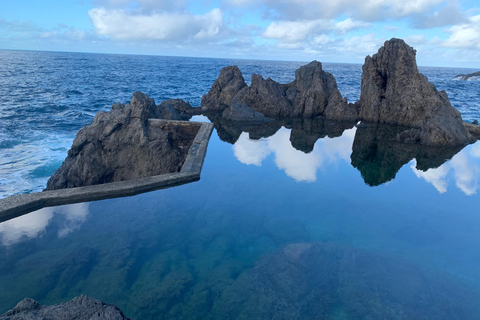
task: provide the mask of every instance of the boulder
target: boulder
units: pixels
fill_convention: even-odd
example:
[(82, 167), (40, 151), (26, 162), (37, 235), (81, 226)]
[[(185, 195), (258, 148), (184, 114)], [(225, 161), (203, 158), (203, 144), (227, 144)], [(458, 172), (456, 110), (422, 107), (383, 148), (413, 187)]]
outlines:
[(114, 103), (110, 112), (98, 112), (92, 124), (86, 126), (79, 131), (63, 164), (48, 180), (46, 190), (85, 186), (140, 178), (179, 171), (188, 152), (189, 147), (196, 133), (191, 131), (191, 127), (181, 126), (173, 126), (149, 123), (148, 118), (154, 118), (166, 110), (159, 111), (153, 99), (140, 92), (135, 92), (129, 104)]
[(119, 320), (128, 319), (119, 308), (113, 305), (107, 304), (88, 296), (82, 295), (68, 302), (49, 306), (42, 306), (35, 300), (27, 298), (21, 301), (11, 310), (0, 316), (0, 320), (41, 320), (45, 319), (54, 320), (62, 320), (66, 319), (87, 320), (93, 319), (104, 320)]
[(403, 40), (394, 38), (385, 42), (376, 55), (366, 57), (362, 76), (360, 103), (360, 119), (368, 121), (413, 127), (414, 129), (400, 136), (399, 140), (405, 137), (404, 142), (418, 142), (425, 145), (440, 146), (449, 145), (454, 146), (472, 142), (473, 138), (465, 128), (459, 111), (452, 107), (445, 91), (438, 92), (434, 85), (430, 83), (426, 77), (418, 71), (415, 57), (416, 53), (414, 49), (406, 44)]
[(231, 101), (235, 94), (239, 92), (242, 88), (247, 87), (247, 85), (238, 67), (234, 65), (222, 68), (219, 77), (216, 79), (207, 95), (202, 96), (201, 105), (203, 110), (223, 110), (229, 106)]
[(454, 77), (454, 79), (463, 80), (463, 81), (476, 80), (480, 80), (480, 71), (478, 72), (477, 72), (469, 74), (461, 74)]
[(251, 83), (250, 87), (245, 87), (234, 96), (232, 100), (232, 104), (244, 104), (253, 110), (261, 113), (267, 117), (278, 118), (288, 117), (292, 116), (293, 108), (291, 101), (287, 100), (285, 86), (281, 85), (270, 78), (266, 79), (257, 74), (252, 74)]
[(353, 104), (348, 104), (346, 98), (342, 98), (335, 79), (333, 75), (327, 72), (323, 71), (321, 62), (313, 61), (312, 62), (299, 68), (295, 73), (295, 80), (291, 83), (287, 85), (287, 96), (292, 102), (295, 108), (292, 115), (296, 117), (302, 116), (305, 117), (312, 117), (322, 115), (327, 119), (338, 120), (358, 120), (358, 112)]
[(169, 99), (171, 100), (162, 101), (161, 104), (156, 107), (154, 115), (151, 116), (154, 118), (164, 119), (171, 120), (189, 120), (195, 112), (194, 108), (187, 102), (186, 102), (181, 99)]
[(225, 120), (234, 121), (244, 121), (261, 122), (274, 121), (271, 119), (266, 117), (262, 114), (253, 110), (244, 104), (237, 104), (237, 103), (230, 106), (223, 111), (222, 116)]

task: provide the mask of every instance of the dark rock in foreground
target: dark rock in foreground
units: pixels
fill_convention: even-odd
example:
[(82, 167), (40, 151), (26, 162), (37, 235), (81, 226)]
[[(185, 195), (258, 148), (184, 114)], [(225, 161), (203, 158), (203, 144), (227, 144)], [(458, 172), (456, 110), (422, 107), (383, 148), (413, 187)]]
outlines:
[(128, 180), (180, 171), (192, 141), (198, 129), (190, 126), (170, 126), (166, 124), (153, 123), (147, 119), (168, 115), (172, 116), (182, 114), (175, 110), (189, 110), (189, 105), (180, 100), (170, 100), (157, 107), (154, 100), (139, 92), (135, 92), (129, 104), (114, 103), (110, 112), (98, 112), (92, 124), (86, 126), (79, 131), (63, 164), (51, 177), (48, 181), (46, 190), (76, 187)]
[[(262, 114), (267, 117), (276, 118), (301, 117), (310, 117), (323, 116), (329, 119), (355, 120), (359, 117), (356, 107), (352, 104), (347, 103), (338, 90), (335, 78), (329, 73), (322, 70), (322, 63), (314, 61), (309, 64), (301, 67), (295, 72), (295, 80), (288, 84), (280, 84), (269, 78), (265, 79), (257, 74), (252, 75), (250, 88), (247, 86), (239, 69), (235, 66), (227, 67), (222, 69), (219, 77), (214, 83), (208, 94), (202, 97), (202, 111), (222, 110), (237, 105), (246, 106), (254, 111)], [(249, 120), (249, 118), (238, 118), (234, 120)]]
[(454, 79), (463, 80), (463, 81), (476, 80), (480, 80), (480, 71), (478, 72), (477, 72), (469, 74), (461, 74), (454, 77)]
[(85, 320), (97, 319), (100, 320), (119, 320), (128, 319), (119, 308), (113, 305), (106, 304), (96, 299), (83, 295), (68, 302), (50, 306), (42, 306), (35, 300), (27, 298), (19, 302), (15, 308), (0, 316), (0, 320), (42, 320), (46, 319), (51, 320), (64, 320), (68, 319)]
[(438, 146), (452, 146), (466, 144), (474, 140), (464, 125), (459, 111), (452, 107), (445, 91), (438, 92), (434, 85), (422, 74), (418, 70), (416, 63), (415, 50), (406, 44), (403, 40), (395, 38), (385, 42), (376, 55), (366, 57), (363, 69), (360, 102), (360, 119), (368, 121), (406, 126), (414, 128), (399, 135), (401, 141), (412, 143), (418, 142), (425, 145)]

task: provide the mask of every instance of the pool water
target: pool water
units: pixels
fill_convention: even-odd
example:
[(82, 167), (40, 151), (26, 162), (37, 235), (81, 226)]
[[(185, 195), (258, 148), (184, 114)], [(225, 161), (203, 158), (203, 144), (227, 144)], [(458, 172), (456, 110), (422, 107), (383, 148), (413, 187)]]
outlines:
[[(441, 166), (424, 171), (417, 170), (415, 158), (402, 166), (394, 178), (374, 186), (367, 184), (361, 172), (351, 165), (352, 145), (359, 130), (355, 127), (344, 130), (340, 137), (318, 139), (309, 153), (295, 149), (290, 141), (293, 130), (281, 127), (275, 134), (256, 140), (249, 139), (249, 133), (243, 131), (233, 145), (223, 141), (213, 132), (200, 182), (131, 197), (43, 209), (0, 224), (0, 312), (5, 312), (26, 296), (45, 304), (60, 303), (83, 293), (118, 306), (132, 319), (346, 319), (475, 319), (480, 309), (480, 224), (478, 195), (480, 166), (480, 143), (467, 146)], [(385, 156), (380, 164), (374, 156), (365, 158), (386, 172), (398, 166)]]

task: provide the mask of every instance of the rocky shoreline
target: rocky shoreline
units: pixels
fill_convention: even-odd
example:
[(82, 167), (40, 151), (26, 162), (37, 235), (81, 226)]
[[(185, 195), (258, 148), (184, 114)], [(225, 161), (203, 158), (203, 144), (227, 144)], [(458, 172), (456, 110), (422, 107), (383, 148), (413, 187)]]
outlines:
[(480, 80), (480, 71), (478, 72), (477, 72), (469, 74), (461, 74), (454, 77), (454, 79), (456, 79), (464, 81)]

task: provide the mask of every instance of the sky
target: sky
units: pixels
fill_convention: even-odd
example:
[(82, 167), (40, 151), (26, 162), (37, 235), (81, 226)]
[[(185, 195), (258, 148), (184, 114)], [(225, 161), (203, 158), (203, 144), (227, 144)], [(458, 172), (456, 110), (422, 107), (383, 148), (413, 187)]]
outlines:
[(417, 63), (421, 66), (432, 66), (480, 68), (480, 1), (476, 0), (296, 0), (179, 0), (175, 1), (155, 0), (1, 0), (0, 5), (0, 49), (109, 53), (272, 60), (337, 62), (344, 63), (363, 63), (365, 56), (375, 54), (385, 41), (394, 37), (403, 39), (417, 50)]

